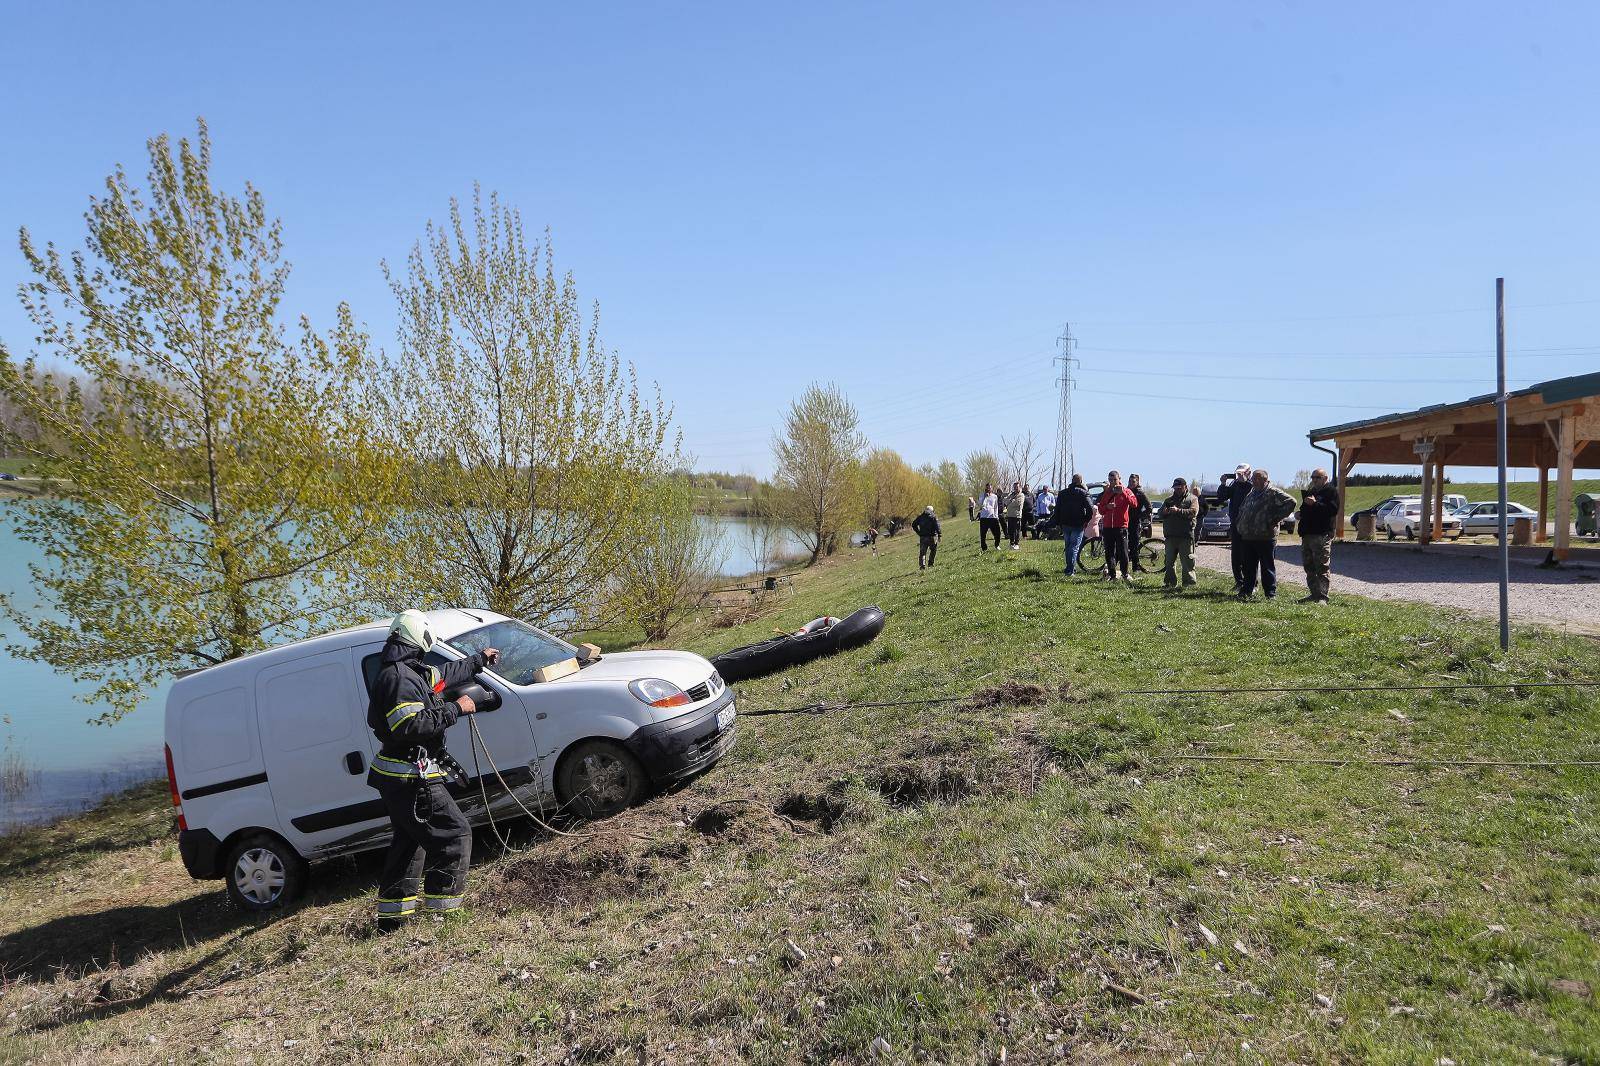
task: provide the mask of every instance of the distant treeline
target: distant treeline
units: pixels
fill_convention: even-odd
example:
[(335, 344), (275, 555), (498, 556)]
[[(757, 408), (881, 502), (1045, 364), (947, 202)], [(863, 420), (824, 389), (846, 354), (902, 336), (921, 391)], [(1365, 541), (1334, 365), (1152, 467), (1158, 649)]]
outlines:
[[(1346, 482), (1347, 486), (1371, 486), (1414, 485), (1421, 482), (1422, 476), (1420, 472), (1411, 472), (1394, 474), (1353, 474), (1348, 476)], [(1451, 478), (1445, 477), (1442, 483), (1447, 485), (1451, 483)]]

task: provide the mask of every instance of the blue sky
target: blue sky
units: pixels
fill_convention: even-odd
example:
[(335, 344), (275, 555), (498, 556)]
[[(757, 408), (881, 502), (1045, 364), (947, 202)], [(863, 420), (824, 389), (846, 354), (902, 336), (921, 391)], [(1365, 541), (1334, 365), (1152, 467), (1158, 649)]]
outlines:
[[(915, 462), (952, 457), (1031, 429), (1048, 449), (1055, 436), (1054, 339), (1070, 319), (1084, 366), (1074, 403), (1080, 468), (1214, 475), (1244, 458), (1289, 474), (1322, 458), (1304, 444), (1307, 428), (1486, 391), (1493, 386), (1493, 278), (1507, 277), (1514, 383), (1600, 369), (1599, 68), (1592, 60), (1600, 9), (1588, 4), (1398, 4), (1119, 5), (451, 5), (308, 5), (6, 4), (0, 21), (0, 228), (78, 244), (84, 204), (117, 161), (142, 175), (144, 138), (210, 121), (222, 183), (256, 182), (282, 221), (294, 270), (288, 310), (324, 322), (347, 299), (380, 342), (393, 347), (393, 307), (377, 262), (401, 259), (426, 222), (479, 181), (554, 233), (559, 260), (602, 307), (604, 337), (664, 391), (702, 468), (770, 470), (769, 436), (786, 404), (810, 381), (836, 381), (859, 406), (869, 435)], [(0, 334), (16, 346), (28, 336), (19, 308), (0, 302)], [(12, 289), (24, 267), (7, 237), (0, 282)]]

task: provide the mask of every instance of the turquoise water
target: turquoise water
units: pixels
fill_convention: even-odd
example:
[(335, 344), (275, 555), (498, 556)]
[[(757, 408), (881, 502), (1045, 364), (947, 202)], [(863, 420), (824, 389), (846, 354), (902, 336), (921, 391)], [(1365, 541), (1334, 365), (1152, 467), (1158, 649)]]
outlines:
[[(104, 709), (74, 698), (93, 689), (94, 684), (79, 684), (47, 665), (0, 653), (0, 769), (4, 787), (0, 789), (0, 831), (83, 809), (126, 786), (163, 775), (163, 713), (168, 682), (164, 681), (137, 710), (112, 726), (89, 724)], [(42, 552), (14, 536), (12, 504), (0, 505), (0, 590), (11, 594), (25, 611), (41, 609), (32, 594), (28, 565), (43, 561)], [(747, 523), (737, 518), (701, 518), (702, 523), (716, 528), (720, 572), (727, 575), (747, 574), (756, 569), (744, 531)], [(0, 647), (16, 644), (19, 637), (0, 619)], [(798, 544), (787, 538), (776, 547), (785, 552), (798, 551)]]

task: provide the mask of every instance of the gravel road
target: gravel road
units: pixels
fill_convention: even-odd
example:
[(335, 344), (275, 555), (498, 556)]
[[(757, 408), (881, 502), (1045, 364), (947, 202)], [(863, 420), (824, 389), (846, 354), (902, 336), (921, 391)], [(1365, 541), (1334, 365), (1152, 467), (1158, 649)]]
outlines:
[[(1498, 561), (1473, 557), (1443, 557), (1412, 548), (1344, 543), (1334, 546), (1332, 595), (1353, 594), (1377, 599), (1414, 601), (1449, 607), (1488, 617), (1498, 617)], [(1600, 571), (1592, 569), (1542, 570), (1528, 564), (1513, 562), (1510, 571), (1509, 605), (1512, 618), (1600, 634)], [(1298, 542), (1281, 543), (1276, 552), (1280, 596), (1293, 592), (1297, 599), (1305, 585)], [(1207, 544), (1196, 547), (1197, 564), (1225, 572), (1231, 570), (1229, 549), (1223, 545)]]

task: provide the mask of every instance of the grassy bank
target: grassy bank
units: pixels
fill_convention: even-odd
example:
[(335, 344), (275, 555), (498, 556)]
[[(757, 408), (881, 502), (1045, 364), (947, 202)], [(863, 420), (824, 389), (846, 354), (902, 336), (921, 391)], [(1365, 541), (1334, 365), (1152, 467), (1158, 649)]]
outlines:
[[(679, 643), (710, 653), (813, 618), (878, 602), (891, 620), (876, 644), (740, 687), (744, 708), (986, 691), (967, 702), (744, 719), (736, 751), (706, 778), (615, 820), (505, 856), (480, 840), (470, 921), (419, 925), (385, 940), (365, 936), (374, 876), (369, 864), (325, 870), (307, 904), (272, 922), (236, 918), (213, 886), (189, 882), (176, 858), (160, 793), (138, 794), (97, 814), (6, 838), (0, 846), (0, 1059), (179, 1061), (810, 1061), (879, 1059), (1139, 1061), (1433, 1061), (1600, 1060), (1600, 774), (1593, 768), (1466, 767), (1443, 761), (1599, 758), (1597, 690), (1436, 693), (1342, 691), (1341, 686), (1600, 677), (1600, 647), (1530, 628), (1502, 661), (1488, 625), (1428, 608), (1345, 599), (1325, 609), (1231, 601), (1214, 575), (1190, 596), (1060, 577), (1056, 545), (978, 555), (967, 524), (954, 522), (937, 570), (919, 574), (909, 537), (802, 573), (795, 596), (744, 628), (687, 633)], [(1178, 690), (1253, 683), (1306, 686), (1311, 692), (1220, 696)], [(1194, 755), (1332, 759), (1336, 764), (1188, 761)], [(1172, 694), (1118, 697), (1128, 687)]]
[[(1366, 508), (1395, 495), (1421, 495), (1421, 484), (1406, 485), (1354, 486), (1348, 489), (1347, 513)], [(1464, 495), (1473, 503), (1495, 501), (1498, 497), (1498, 485), (1492, 483), (1449, 483), (1444, 492)], [(1508, 497), (1511, 502), (1519, 503), (1534, 509), (1538, 508), (1539, 490), (1537, 482), (1508, 482)], [(1600, 493), (1600, 480), (1574, 479), (1573, 493)], [(1553, 521), (1556, 500), (1556, 484), (1553, 475), (1550, 481), (1550, 508)]]

